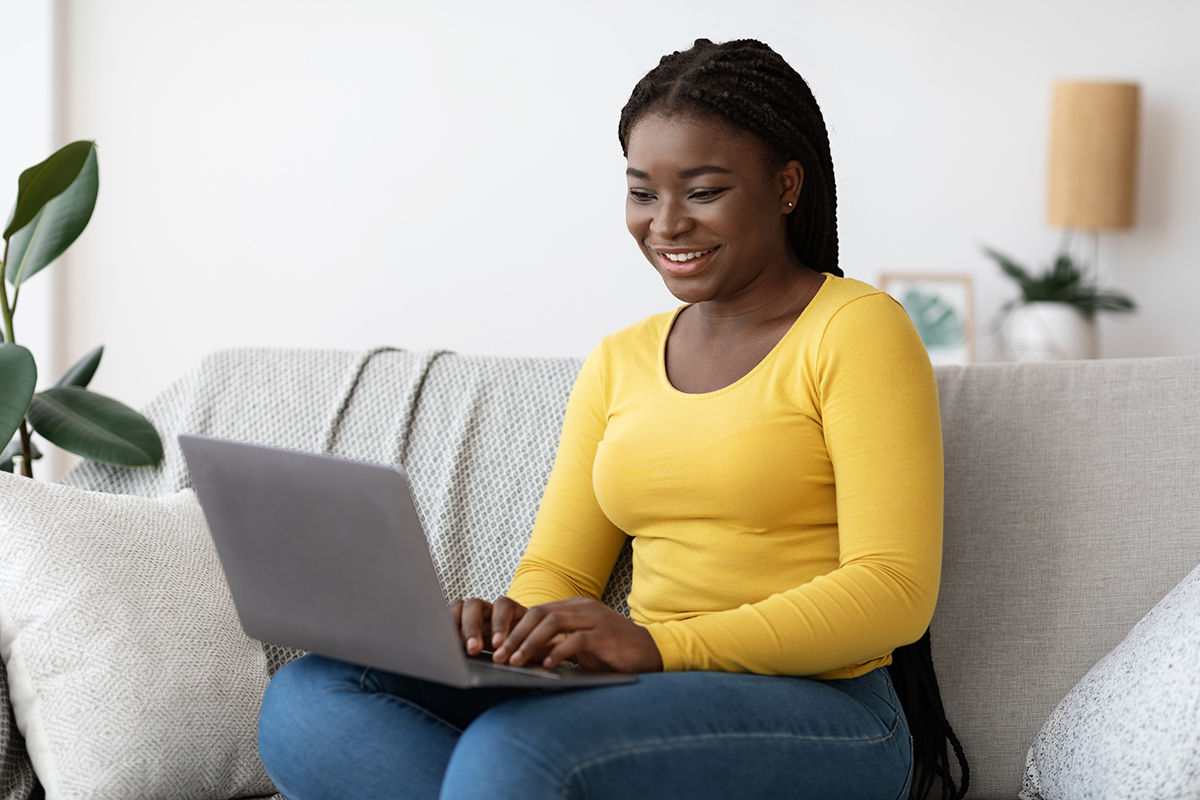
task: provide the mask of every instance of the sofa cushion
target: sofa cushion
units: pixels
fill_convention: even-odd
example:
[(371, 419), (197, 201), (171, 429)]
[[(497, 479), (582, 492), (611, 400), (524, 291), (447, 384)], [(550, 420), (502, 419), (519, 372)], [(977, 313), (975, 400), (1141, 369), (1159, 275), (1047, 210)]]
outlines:
[(275, 790), (257, 757), (256, 716), (268, 678), (262, 647), (242, 632), (197, 500), (189, 489), (157, 500), (95, 493), (0, 473), (0, 654), (5, 662), (15, 717), (47, 796), (102, 798), (156, 797), (223, 798), (270, 794)]
[(1086, 798), (1192, 798), (1200, 796), (1200, 566), (1158, 603), (1109, 654), (1102, 658), (1066, 696), (1046, 722), (1029, 751), (1021, 799), (1027, 800), (1082, 800)]

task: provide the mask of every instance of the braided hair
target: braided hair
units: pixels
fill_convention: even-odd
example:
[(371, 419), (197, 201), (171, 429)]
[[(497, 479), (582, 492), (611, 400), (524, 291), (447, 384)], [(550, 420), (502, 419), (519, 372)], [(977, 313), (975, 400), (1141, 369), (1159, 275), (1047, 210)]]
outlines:
[(807, 83), (787, 62), (766, 44), (748, 39), (718, 44), (699, 38), (691, 49), (668, 54), (636, 85), (621, 114), (618, 132), (623, 151), (628, 154), (628, 137), (635, 123), (648, 113), (714, 115), (735, 127), (753, 133), (764, 146), (771, 166), (782, 166), (794, 159), (804, 168), (804, 184), (794, 211), (788, 215), (787, 233), (790, 244), (802, 263), (816, 271), (844, 275), (838, 264), (835, 184), (829, 139), (820, 109)]
[[(718, 44), (699, 38), (691, 49), (668, 54), (636, 85), (621, 114), (618, 133), (623, 151), (627, 156), (629, 135), (636, 122), (649, 113), (715, 116), (736, 128), (753, 133), (764, 146), (768, 164), (776, 168), (796, 159), (804, 167), (804, 183), (795, 211), (788, 216), (787, 236), (797, 256), (807, 267), (840, 276), (836, 222), (836, 194), (830, 145), (822, 114), (807, 83), (786, 61), (766, 44), (753, 40), (739, 40)], [(889, 671), (912, 732), (914, 769), (910, 798), (927, 800), (937, 784), (941, 800), (961, 800), (969, 786), (969, 769), (962, 746), (947, 721), (933, 664), (928, 630), (918, 642), (895, 649)], [(950, 749), (957, 763), (960, 778), (956, 781), (951, 770)]]
[[(913, 778), (910, 793), (911, 800), (924, 800), (930, 797), (935, 784), (940, 786), (940, 800), (962, 800), (969, 786), (969, 768), (962, 746), (946, 718), (932, 658), (930, 633), (928, 629), (918, 641), (894, 650), (889, 668), (896, 693), (905, 711), (912, 737), (913, 755)], [(950, 753), (948, 748), (952, 749), (960, 774), (957, 783), (951, 771)]]

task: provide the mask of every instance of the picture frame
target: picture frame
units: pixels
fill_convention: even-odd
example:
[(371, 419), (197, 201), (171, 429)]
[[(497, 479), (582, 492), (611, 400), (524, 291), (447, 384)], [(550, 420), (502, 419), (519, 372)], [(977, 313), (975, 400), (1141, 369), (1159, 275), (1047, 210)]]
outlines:
[(970, 275), (923, 272), (886, 272), (881, 277), (880, 288), (903, 305), (913, 321), (934, 365), (972, 363), (975, 359), (975, 330), (973, 284)]

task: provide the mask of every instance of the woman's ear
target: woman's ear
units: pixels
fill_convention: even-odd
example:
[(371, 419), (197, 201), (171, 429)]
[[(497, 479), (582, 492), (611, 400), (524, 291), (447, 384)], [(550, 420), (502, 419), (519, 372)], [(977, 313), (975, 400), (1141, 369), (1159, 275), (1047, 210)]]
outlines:
[(790, 213), (797, 205), (803, 182), (804, 168), (798, 160), (791, 160), (781, 169), (779, 176), (781, 212), (785, 214)]

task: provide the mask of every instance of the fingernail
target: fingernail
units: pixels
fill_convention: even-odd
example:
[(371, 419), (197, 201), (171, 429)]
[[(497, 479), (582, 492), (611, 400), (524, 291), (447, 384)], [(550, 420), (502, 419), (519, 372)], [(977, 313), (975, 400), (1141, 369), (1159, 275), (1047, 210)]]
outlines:
[(498, 632), (493, 635), (493, 647), (499, 647), (503, 643), (505, 636), (501, 633)]
[(472, 649), (478, 645), (478, 639), (472, 637), (467, 640), (467, 647), (468, 651)]

